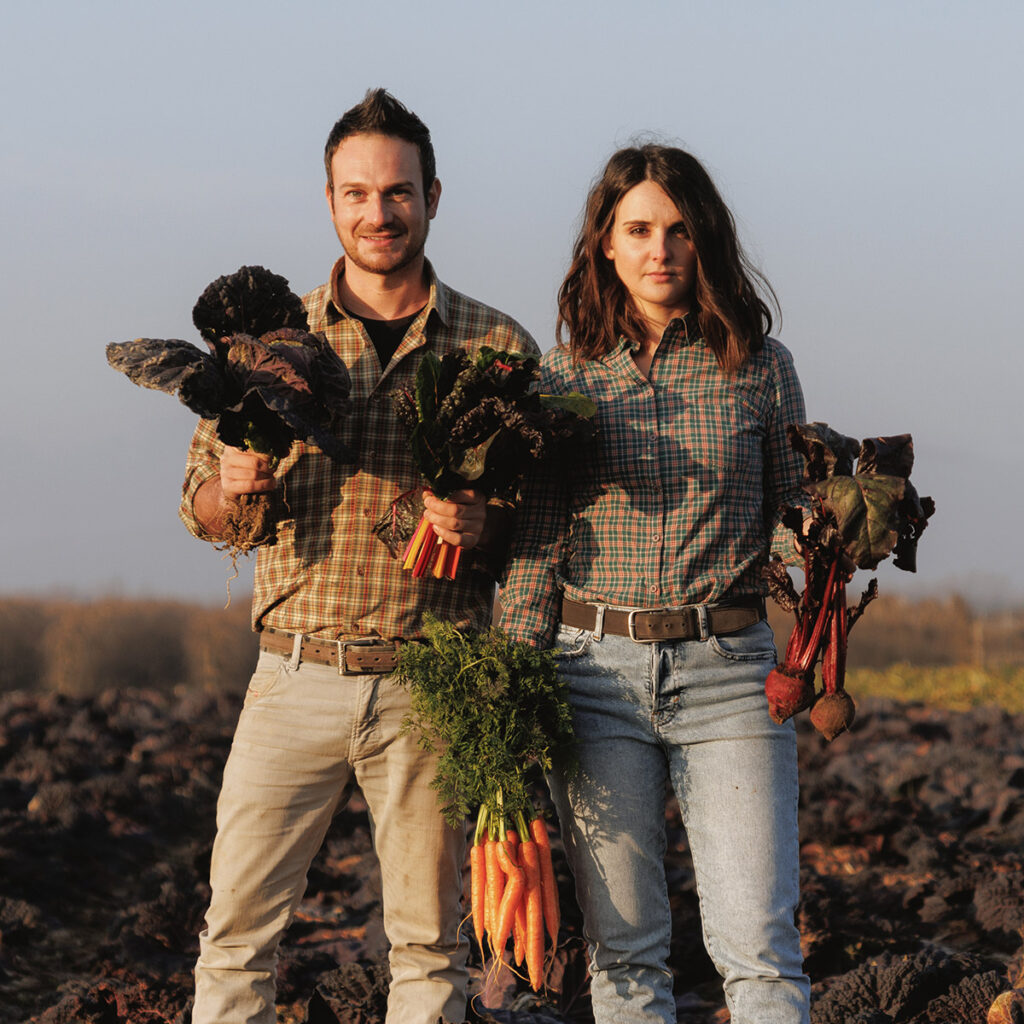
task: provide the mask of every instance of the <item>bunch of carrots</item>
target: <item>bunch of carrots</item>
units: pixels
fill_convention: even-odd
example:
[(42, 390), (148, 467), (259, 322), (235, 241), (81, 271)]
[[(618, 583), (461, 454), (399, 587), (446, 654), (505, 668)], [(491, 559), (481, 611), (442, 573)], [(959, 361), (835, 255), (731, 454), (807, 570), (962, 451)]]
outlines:
[(421, 745), (439, 753), (434, 783), (443, 815), (453, 828), (463, 828), (468, 815), (476, 814), (474, 840), (470, 850), (471, 917), (483, 960), (491, 953), (496, 966), (505, 963), (505, 952), (511, 936), (515, 965), (526, 965), (526, 977), (535, 991), (542, 988), (545, 977), (545, 933), (555, 946), (559, 928), (559, 911), (547, 827), (534, 810), (533, 793), (542, 773), (557, 765), (568, 774), (575, 770), (575, 745), (567, 685), (560, 675), (554, 654), (514, 640), (496, 627), (480, 632), (465, 632), (428, 614), (424, 615), (422, 642), (404, 645), (397, 671), (398, 681), (410, 690), (410, 712), (406, 727), (421, 730)]
[(508, 828), (504, 816), (481, 806), (470, 852), (472, 916), (475, 936), (485, 959), (488, 948), (496, 964), (504, 962), (504, 953), (511, 936), (515, 965), (525, 967), (531, 988), (539, 992), (546, 976), (545, 931), (553, 948), (557, 947), (560, 913), (547, 826), (541, 817), (535, 816), (529, 819), (521, 812), (516, 815), (517, 829)]

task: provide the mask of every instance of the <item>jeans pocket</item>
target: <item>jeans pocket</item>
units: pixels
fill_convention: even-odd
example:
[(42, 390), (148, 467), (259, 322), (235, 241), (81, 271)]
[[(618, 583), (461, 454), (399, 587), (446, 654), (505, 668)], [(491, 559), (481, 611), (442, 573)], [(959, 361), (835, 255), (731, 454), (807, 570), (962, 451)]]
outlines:
[(287, 660), (282, 656), (261, 651), (258, 661), (248, 685), (244, 700), (244, 706), (248, 707), (266, 696), (274, 690), (279, 682), (287, 673)]
[(710, 649), (726, 660), (751, 662), (762, 661), (777, 662), (777, 652), (774, 642), (774, 635), (766, 620), (735, 633), (720, 636), (716, 635), (710, 636), (708, 641)]
[(556, 660), (568, 660), (582, 657), (586, 654), (593, 639), (592, 633), (588, 630), (560, 625), (556, 638), (556, 646), (553, 651)]

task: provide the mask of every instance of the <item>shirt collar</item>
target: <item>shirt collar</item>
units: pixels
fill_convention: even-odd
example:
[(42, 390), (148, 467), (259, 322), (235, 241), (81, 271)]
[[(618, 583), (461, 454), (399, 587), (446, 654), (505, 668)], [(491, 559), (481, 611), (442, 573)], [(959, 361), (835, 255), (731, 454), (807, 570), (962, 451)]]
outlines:
[[(429, 284), (429, 297), (426, 305), (427, 317), (434, 313), (446, 327), (449, 323), (449, 300), (447, 288), (438, 279), (430, 261), (425, 259), (424, 268)], [(340, 283), (344, 273), (345, 256), (340, 256), (332, 268), (326, 300), (328, 305), (333, 307), (335, 314), (348, 319), (348, 314), (345, 310), (340, 298)]]
[[(676, 343), (685, 347), (695, 344), (702, 337), (697, 314), (691, 311), (680, 317), (673, 318), (667, 325), (662, 338), (662, 343)], [(618, 344), (609, 354), (627, 354), (639, 350), (641, 342), (631, 340), (621, 335)]]

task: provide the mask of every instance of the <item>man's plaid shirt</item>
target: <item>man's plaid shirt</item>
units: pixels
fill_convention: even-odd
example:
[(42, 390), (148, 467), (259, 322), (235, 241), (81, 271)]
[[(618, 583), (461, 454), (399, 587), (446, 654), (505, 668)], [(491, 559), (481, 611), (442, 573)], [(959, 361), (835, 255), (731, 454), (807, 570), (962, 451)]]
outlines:
[(805, 421), (802, 392), (788, 349), (771, 338), (733, 377), (723, 374), (704, 339), (688, 336), (686, 318), (671, 323), (655, 354), (648, 380), (637, 370), (625, 338), (606, 357), (574, 364), (567, 348), (554, 348), (543, 357), (543, 387), (552, 393), (581, 392), (597, 402), (597, 442), (556, 472), (538, 472), (527, 484), (518, 512), (516, 534), (501, 596), (503, 626), (512, 636), (549, 647), (558, 628), (560, 592), (577, 601), (627, 608), (674, 607), (766, 592), (759, 575), (771, 549), (793, 564), (798, 561), (793, 534), (779, 522), (784, 506), (807, 504), (799, 487), (803, 462), (787, 444), (785, 426)]
[[(266, 626), (330, 638), (378, 636), (386, 638), (419, 638), (423, 613), (427, 610), (464, 628), (482, 629), (490, 622), (494, 582), (463, 564), (455, 581), (411, 577), (371, 530), (397, 497), (422, 483), (411, 457), (407, 433), (393, 415), (390, 391), (412, 386), (421, 353), (431, 350), (439, 356), (459, 348), (475, 353), (481, 346), (538, 356), (538, 348), (528, 333), (512, 319), (441, 284), (427, 264), (431, 282), (429, 301), (411, 325), (384, 372), (363, 325), (343, 311), (336, 289), (345, 264), (339, 259), (328, 283), (304, 295), (311, 332), (322, 332), (349, 369), (352, 380), (352, 406), (338, 433), (358, 458), (354, 465), (338, 466), (312, 446), (298, 441), (277, 469), (278, 489), (288, 508), (277, 524), (277, 542), (258, 551), (251, 619), (256, 630)], [(212, 540), (194, 516), (193, 503), (198, 486), (219, 472), (220, 445), (212, 422), (201, 421), (193, 436), (188, 455), (180, 514), (187, 528), (198, 538)]]

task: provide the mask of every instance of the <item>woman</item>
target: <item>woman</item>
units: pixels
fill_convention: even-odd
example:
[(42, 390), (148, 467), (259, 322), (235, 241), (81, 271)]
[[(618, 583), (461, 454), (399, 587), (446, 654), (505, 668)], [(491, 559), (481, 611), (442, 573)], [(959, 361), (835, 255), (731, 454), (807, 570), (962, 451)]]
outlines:
[(680, 149), (650, 145), (615, 152), (590, 194), (573, 261), (559, 294), (558, 344), (543, 359), (545, 390), (583, 392), (598, 404), (595, 450), (583, 452), (568, 473), (537, 475), (527, 486), (502, 596), (504, 629), (540, 647), (558, 646), (573, 705), (580, 752), (579, 773), (550, 779), (590, 947), (594, 1014), (596, 1022), (675, 1022), (671, 975), (667, 968), (671, 923), (665, 872), (664, 785), (673, 785), (688, 833), (700, 899), (705, 944), (722, 977), (733, 1024), (797, 1024), (808, 1021), (809, 988), (794, 920), (798, 896), (797, 767), (794, 725), (776, 725), (769, 717), (763, 684), (777, 657), (765, 617), (761, 570), (772, 551), (797, 564), (797, 546), (780, 519), (786, 505), (800, 505), (800, 461), (787, 444), (785, 426), (805, 419), (801, 390), (787, 349), (767, 336), (772, 318), (736, 238), (734, 221), (702, 165)]

